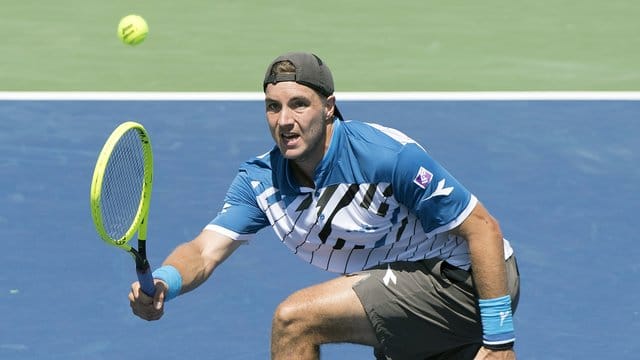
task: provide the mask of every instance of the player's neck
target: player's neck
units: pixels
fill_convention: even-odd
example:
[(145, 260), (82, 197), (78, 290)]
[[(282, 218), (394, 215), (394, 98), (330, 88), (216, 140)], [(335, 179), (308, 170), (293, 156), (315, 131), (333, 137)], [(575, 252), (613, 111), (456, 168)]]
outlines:
[(315, 184), (313, 179), (313, 175), (315, 170), (315, 166), (311, 167), (306, 167), (294, 161), (293, 160), (290, 164), (292, 172), (296, 181), (297, 181), (300, 186), (305, 187), (315, 188)]

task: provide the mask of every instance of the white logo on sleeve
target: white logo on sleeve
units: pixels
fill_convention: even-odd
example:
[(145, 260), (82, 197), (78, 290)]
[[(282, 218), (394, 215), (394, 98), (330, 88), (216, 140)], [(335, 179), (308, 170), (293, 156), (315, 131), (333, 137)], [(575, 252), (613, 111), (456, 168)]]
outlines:
[(437, 187), (433, 193), (428, 197), (421, 201), (425, 201), (437, 196), (447, 196), (451, 194), (451, 193), (454, 189), (454, 187), (446, 187), (445, 189), (445, 179), (443, 179), (438, 182)]
[(228, 210), (227, 209), (231, 207), (232, 205), (228, 203), (225, 203), (223, 206), (223, 207), (221, 211), (221, 213), (224, 213)]

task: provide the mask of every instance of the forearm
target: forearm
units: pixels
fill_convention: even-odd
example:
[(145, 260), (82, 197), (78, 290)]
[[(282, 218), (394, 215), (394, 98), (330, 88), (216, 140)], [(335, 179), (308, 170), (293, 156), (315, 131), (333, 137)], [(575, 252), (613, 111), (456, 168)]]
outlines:
[(472, 273), (477, 292), (480, 298), (494, 298), (506, 295), (507, 291), (506, 269), (505, 265), (504, 252), (503, 236), (498, 223), (487, 211), (480, 202), (460, 227), (454, 230), (454, 233), (464, 238), (468, 244), (471, 261)]
[(470, 252), (471, 260), (472, 273), (479, 298), (484, 299), (496, 298), (506, 295), (508, 291), (507, 288), (506, 269), (505, 265), (503, 241), (501, 233), (487, 234), (484, 238), (474, 239), (468, 243)]
[(137, 316), (147, 320), (157, 320), (162, 317), (164, 310), (164, 302), (176, 297), (180, 294), (193, 290), (207, 280), (217, 266), (221, 264), (241, 243), (218, 233), (205, 230), (193, 240), (177, 247), (166, 259), (161, 267), (153, 271), (153, 276), (156, 281), (156, 294), (152, 298), (140, 291), (140, 285), (137, 281), (132, 286), (129, 298), (132, 310)]
[(178, 270), (182, 279), (182, 287), (180, 293), (185, 293), (194, 289), (201, 285), (212, 273), (214, 266), (203, 257), (199, 248), (194, 242), (189, 242), (180, 245), (166, 258), (162, 265), (171, 265)]
[(486, 210), (482, 205), (478, 204), (476, 208), (457, 230), (458, 234), (465, 237), (468, 243), (471, 260), (471, 268), (478, 297), (478, 301), (483, 329), (483, 346), (493, 350), (506, 350), (512, 348), (515, 337), (512, 319), (512, 312), (511, 299), (508, 293), (506, 267), (504, 251), (504, 240), (498, 223)]
[(211, 231), (204, 231), (192, 241), (180, 245), (167, 257), (163, 264), (174, 267), (180, 274), (182, 284), (180, 293), (186, 293), (198, 287), (208, 279), (217, 266), (219, 266), (241, 243)]

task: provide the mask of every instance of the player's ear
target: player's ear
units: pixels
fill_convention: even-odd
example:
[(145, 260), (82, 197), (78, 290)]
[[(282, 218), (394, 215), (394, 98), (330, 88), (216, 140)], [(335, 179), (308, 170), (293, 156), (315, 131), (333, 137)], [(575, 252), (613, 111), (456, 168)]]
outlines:
[(335, 114), (335, 96), (333, 95), (329, 95), (331, 96), (328, 96), (325, 103), (325, 107), (326, 111), (325, 112), (326, 118), (325, 120), (329, 121), (333, 119)]

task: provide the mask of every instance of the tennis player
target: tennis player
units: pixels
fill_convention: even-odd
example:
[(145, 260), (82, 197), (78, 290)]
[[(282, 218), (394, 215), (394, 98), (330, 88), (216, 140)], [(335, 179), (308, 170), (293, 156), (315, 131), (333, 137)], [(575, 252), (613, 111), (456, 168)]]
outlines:
[(327, 282), (297, 291), (278, 306), (272, 319), (271, 359), (319, 359), (321, 344), (348, 342), (372, 346), (377, 359), (515, 359), (513, 348), (515, 339), (513, 316), (519, 298), (519, 276), (512, 247), (503, 237), (499, 225), (482, 203), (413, 140), (399, 131), (374, 124), (344, 120), (336, 106), (333, 78), (327, 65), (317, 56), (307, 53), (287, 53), (277, 58), (268, 66), (264, 80), (266, 120), (275, 144), (271, 150), (244, 163), (229, 188), (222, 209), (195, 239), (177, 247), (154, 273), (157, 292), (153, 299), (141, 292), (138, 283), (133, 283), (129, 297), (133, 313), (146, 320), (157, 320), (163, 315), (164, 302), (194, 289), (207, 280), (214, 270), (243, 243), (250, 241), (260, 229), (271, 227), (291, 252), (314, 266), (343, 275)]

